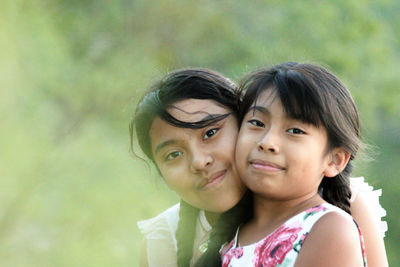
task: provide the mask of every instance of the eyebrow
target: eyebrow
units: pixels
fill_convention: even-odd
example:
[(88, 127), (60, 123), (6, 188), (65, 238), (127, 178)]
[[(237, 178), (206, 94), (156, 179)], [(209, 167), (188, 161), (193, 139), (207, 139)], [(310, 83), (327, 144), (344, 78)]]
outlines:
[(180, 111), (187, 114), (191, 115), (204, 113), (208, 115), (204, 117), (200, 120), (199, 121), (211, 120), (211, 119), (224, 115), (229, 115), (233, 113), (231, 112), (224, 114), (211, 114), (205, 111), (201, 111), (201, 110), (193, 112), (188, 112), (182, 109), (175, 106), (167, 106), (169, 107)]
[(172, 145), (177, 143), (177, 141), (172, 139), (170, 140), (169, 140), (162, 142), (156, 146), (155, 150), (155, 154), (156, 154), (162, 149), (167, 146)]
[[(178, 141), (171, 139), (169, 140), (165, 140), (167, 141), (162, 142), (156, 146), (155, 150), (155, 154), (156, 154), (162, 149), (167, 146), (177, 144), (178, 142)], [(200, 120), (200, 121), (204, 121), (211, 120), (220, 116), (222, 116), (227, 115), (221, 120), (223, 120), (232, 113), (228, 113), (226, 114), (209, 114)], [(203, 127), (200, 128), (204, 128), (208, 126), (207, 125)], [(211, 124), (213, 124), (212, 122)]]

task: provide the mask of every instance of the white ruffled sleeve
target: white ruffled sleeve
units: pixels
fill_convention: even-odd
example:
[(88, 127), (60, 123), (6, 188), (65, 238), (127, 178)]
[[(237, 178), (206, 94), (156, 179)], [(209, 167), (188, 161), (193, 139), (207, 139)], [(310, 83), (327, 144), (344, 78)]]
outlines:
[(386, 211), (381, 205), (379, 201), (379, 197), (383, 194), (381, 189), (375, 190), (368, 183), (364, 181), (364, 177), (356, 177), (354, 178), (350, 178), (350, 185), (352, 193), (352, 196), (349, 202), (353, 202), (356, 198), (358, 194), (363, 194), (368, 202), (368, 206), (372, 208), (371, 209), (375, 215), (378, 220), (380, 233), (383, 238), (386, 234), (384, 233), (388, 230), (387, 221), (382, 221), (382, 217), (386, 216)]
[(177, 249), (177, 243), (175, 235), (179, 219), (179, 203), (170, 208), (153, 218), (137, 222), (138, 228), (144, 236), (146, 240), (147, 257), (148, 267), (155, 267), (162, 266), (171, 267), (177, 267), (177, 259), (176, 255)]

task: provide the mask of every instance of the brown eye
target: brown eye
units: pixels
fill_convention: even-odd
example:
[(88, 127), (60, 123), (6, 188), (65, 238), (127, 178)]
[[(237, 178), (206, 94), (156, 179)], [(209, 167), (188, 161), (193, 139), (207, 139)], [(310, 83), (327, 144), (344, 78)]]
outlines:
[(292, 129), (288, 129), (288, 132), (292, 134), (305, 134), (305, 132), (297, 128), (290, 128)]
[(165, 160), (168, 161), (172, 160), (180, 156), (181, 154), (182, 156), (182, 152), (178, 151), (173, 151), (175, 152), (172, 152), (166, 155)]
[(218, 128), (213, 128), (215, 129), (208, 130), (203, 137), (204, 140), (208, 139), (217, 133), (219, 130)]
[(262, 122), (258, 120), (254, 119), (250, 120), (247, 122), (257, 127), (265, 127), (265, 124)]

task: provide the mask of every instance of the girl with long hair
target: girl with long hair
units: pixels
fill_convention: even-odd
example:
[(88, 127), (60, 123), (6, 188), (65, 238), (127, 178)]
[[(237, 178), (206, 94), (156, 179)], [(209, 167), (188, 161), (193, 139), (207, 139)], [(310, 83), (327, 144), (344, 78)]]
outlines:
[[(138, 105), (130, 126), (132, 147), (136, 140), (143, 152), (155, 166), (167, 185), (181, 197), (180, 203), (163, 212), (154, 218), (137, 223), (144, 236), (142, 259), (142, 266), (191, 266), (207, 248), (209, 233), (220, 214), (225, 211), (238, 212), (238, 208), (232, 209), (242, 199), (241, 203), (248, 201), (248, 197), (242, 198), (246, 190), (239, 177), (234, 161), (235, 146), (239, 128), (239, 108), (241, 104), (240, 93), (235, 84), (220, 74), (211, 70), (198, 68), (176, 70), (170, 73), (150, 87)], [(362, 215), (360, 225), (371, 228), (366, 232), (371, 234), (370, 242), (365, 243), (370, 244), (380, 249), (372, 249), (384, 255), (383, 239), (378, 234), (376, 224), (370, 218), (374, 216), (370, 206), (365, 205), (366, 194), (376, 194), (371, 190), (362, 190), (351, 204), (351, 209)], [(358, 180), (354, 185), (366, 185), (362, 181)], [(355, 186), (353, 192), (358, 191)]]
[(270, 68), (256, 71), (247, 76), (242, 84), (242, 89), (246, 91), (242, 105), (242, 122), (236, 147), (236, 167), (243, 182), (251, 192), (246, 195), (247, 201), (235, 208), (238, 212), (229, 211), (221, 215), (211, 235), (208, 251), (200, 259), (196, 266), (297, 266), (366, 266), (366, 259), (364, 243), (360, 229), (351, 216), (350, 202), (351, 194), (349, 177), (353, 168), (352, 164), (361, 144), (360, 124), (357, 109), (349, 92), (336, 76), (322, 67), (314, 65), (288, 62)]

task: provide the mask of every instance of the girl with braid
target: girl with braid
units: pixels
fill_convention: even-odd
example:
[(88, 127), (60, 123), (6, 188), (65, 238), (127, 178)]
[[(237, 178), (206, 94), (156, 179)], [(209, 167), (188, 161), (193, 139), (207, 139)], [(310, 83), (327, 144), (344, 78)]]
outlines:
[[(236, 87), (230, 80), (211, 70), (194, 68), (177, 70), (169, 74), (149, 88), (138, 105), (130, 126), (132, 145), (135, 137), (141, 149), (154, 164), (167, 185), (181, 197), (181, 202), (149, 220), (138, 222), (139, 227), (144, 236), (144, 240), (141, 266), (193, 266), (195, 261), (207, 250), (211, 252), (218, 242), (208, 242), (209, 235), (213, 227), (223, 226), (222, 230), (236, 229), (238, 222), (228, 220), (223, 223), (225, 217), (246, 217), (245, 213), (249, 210), (247, 202), (251, 202), (252, 195), (248, 193), (240, 179), (235, 166), (234, 153), (239, 127), (239, 109), (241, 105), (240, 94)], [(367, 251), (369, 232), (371, 247), (379, 255), (384, 255), (383, 237), (379, 236), (377, 224), (370, 218), (376, 217), (370, 206), (366, 205), (365, 197), (378, 193), (370, 188), (366, 190), (358, 185), (368, 186), (362, 180), (355, 180), (353, 191), (360, 191), (351, 204), (350, 210), (360, 214), (360, 225), (369, 229), (366, 236)], [(222, 212), (224, 212), (218, 225), (214, 223)], [(374, 202), (380, 207), (378, 199)], [(380, 260), (380, 256), (373, 256)]]
[(236, 167), (243, 182), (252, 193), (239, 213), (229, 212), (221, 216), (211, 236), (209, 249), (198, 262), (196, 266), (277, 266), (366, 266), (366, 258), (363, 237), (357, 224), (350, 215), (350, 203), (351, 195), (349, 176), (353, 168), (352, 163), (360, 147), (360, 125), (357, 109), (349, 92), (336, 76), (319, 66), (289, 62), (250, 73), (241, 86), (246, 92), (242, 103), (243, 111), (242, 122), (236, 146)]
[(205, 69), (183, 69), (171, 73), (153, 85), (139, 103), (131, 125), (131, 135), (135, 132), (139, 145), (148, 158), (152, 160), (167, 185), (181, 197), (180, 204), (174, 206), (153, 219), (138, 223), (140, 229), (145, 236), (144, 252), (148, 255), (142, 259), (144, 266), (189, 266), (199, 257), (204, 250), (212, 224), (220, 213), (229, 209), (239, 202), (246, 190), (239, 178), (234, 163), (234, 152), (238, 128), (238, 119), (239, 95), (235, 86), (230, 80), (215, 72)]

